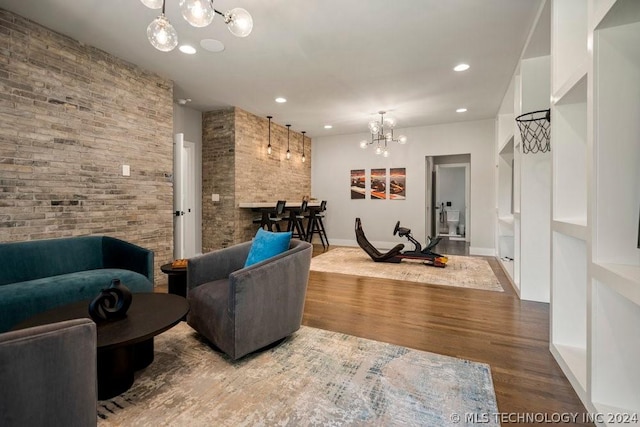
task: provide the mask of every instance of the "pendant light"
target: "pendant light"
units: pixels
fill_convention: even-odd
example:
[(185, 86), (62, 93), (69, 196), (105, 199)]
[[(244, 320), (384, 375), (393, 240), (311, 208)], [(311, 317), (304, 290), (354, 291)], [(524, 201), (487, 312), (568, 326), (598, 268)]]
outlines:
[(290, 134), (290, 124), (288, 124), (286, 125), (287, 129), (287, 147), (286, 158), (288, 161), (291, 157), (291, 153), (289, 148)]
[(149, 8), (154, 9), (159, 9), (162, 7), (163, 1), (164, 0), (141, 0), (143, 4)]
[[(253, 20), (251, 15), (247, 10), (238, 7), (230, 10), (224, 13), (218, 10), (213, 7), (213, 0), (179, 0), (179, 7), (183, 17), (189, 24), (195, 27), (206, 27), (211, 23), (216, 15), (221, 16), (229, 31), (236, 37), (246, 37), (252, 32), (253, 24)], [(140, 0), (147, 8), (156, 9), (162, 8), (162, 14), (151, 23), (147, 29), (147, 36), (150, 42), (155, 48), (164, 52), (168, 52), (174, 49), (178, 43), (178, 34), (165, 15), (165, 4), (166, 0)]]
[(151, 44), (157, 49), (164, 52), (168, 52), (174, 49), (178, 43), (178, 39), (177, 32), (166, 17), (165, 14), (165, 3), (163, 0), (162, 5), (162, 11), (160, 16), (159, 16), (150, 23), (147, 28), (147, 37)]
[(305, 137), (306, 131), (302, 131), (302, 157), (301, 159), (303, 163), (306, 161), (305, 154)]
[(179, 5), (182, 14), (185, 20), (194, 27), (204, 27), (210, 24), (215, 16), (215, 12), (210, 0), (180, 0)]
[(267, 116), (268, 120), (269, 120), (268, 135), (268, 142), (267, 153), (269, 156), (272, 152), (272, 147), (270, 142), (271, 138), (271, 122), (272, 116)]

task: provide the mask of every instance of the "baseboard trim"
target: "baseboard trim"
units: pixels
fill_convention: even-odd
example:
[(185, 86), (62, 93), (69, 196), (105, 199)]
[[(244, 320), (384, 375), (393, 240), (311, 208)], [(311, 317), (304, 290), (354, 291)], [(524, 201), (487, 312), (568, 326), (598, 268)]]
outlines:
[(496, 253), (494, 248), (473, 247), (469, 248), (469, 255), (488, 256), (496, 256)]

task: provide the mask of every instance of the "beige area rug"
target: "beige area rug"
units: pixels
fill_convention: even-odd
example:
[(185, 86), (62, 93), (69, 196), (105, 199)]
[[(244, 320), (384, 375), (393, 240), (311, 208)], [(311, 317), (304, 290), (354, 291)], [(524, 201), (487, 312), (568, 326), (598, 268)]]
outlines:
[[(182, 323), (155, 338), (155, 360), (150, 366), (136, 374), (136, 380), (130, 390), (112, 400), (98, 402), (98, 426), (349, 426), (353, 425), (400, 426), (465, 426), (465, 414), (490, 414), (498, 412), (489, 365), (415, 350), (305, 326), (277, 346), (233, 362), (210, 348), (186, 323)], [(463, 422), (456, 423), (459, 415)]]
[(426, 266), (419, 260), (404, 260), (399, 264), (391, 263), (375, 262), (360, 248), (341, 248), (332, 249), (312, 259), (311, 270), (315, 271), (408, 281), (421, 283), (479, 289), (502, 292), (503, 289), (488, 262), (483, 258), (465, 256), (447, 255), (449, 260), (445, 268)]

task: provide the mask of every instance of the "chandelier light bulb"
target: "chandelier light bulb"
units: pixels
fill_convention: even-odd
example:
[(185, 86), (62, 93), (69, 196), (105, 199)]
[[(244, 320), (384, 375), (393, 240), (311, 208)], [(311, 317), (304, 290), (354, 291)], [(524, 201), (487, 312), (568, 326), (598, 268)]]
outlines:
[(151, 9), (159, 9), (161, 8), (163, 4), (163, 0), (141, 0), (142, 3), (147, 7)]
[(391, 117), (386, 117), (383, 122), (384, 124), (384, 126), (391, 128), (395, 127), (396, 123), (396, 119)]
[(382, 152), (382, 148), (379, 146), (378, 146), (375, 151), (376, 156), (377, 155), (380, 155)]
[(362, 149), (366, 149), (368, 145), (368, 142), (366, 140), (362, 140), (359, 144), (360, 148)]
[(370, 130), (372, 134), (376, 135), (378, 134), (380, 130), (380, 126), (379, 122), (375, 121), (370, 121), (368, 125)]
[(215, 13), (210, 0), (180, 0), (179, 4), (181, 12), (185, 20), (194, 27), (204, 27), (210, 24), (214, 17)]
[(224, 18), (229, 30), (234, 36), (241, 37), (247, 37), (252, 32), (253, 26), (253, 20), (249, 12), (242, 8), (235, 8), (225, 13)]
[(403, 145), (406, 144), (407, 140), (407, 137), (404, 135), (400, 135), (398, 138), (398, 143)]
[(178, 37), (174, 28), (164, 14), (162, 14), (150, 23), (147, 29), (147, 37), (151, 44), (157, 49), (164, 52), (168, 52), (174, 49), (178, 43)]
[(388, 142), (392, 142), (393, 140), (393, 134), (390, 132), (388, 132), (384, 135), (384, 139)]
[(383, 157), (387, 158), (387, 156), (388, 158), (390, 154), (388, 150), (386, 148), (383, 152)]

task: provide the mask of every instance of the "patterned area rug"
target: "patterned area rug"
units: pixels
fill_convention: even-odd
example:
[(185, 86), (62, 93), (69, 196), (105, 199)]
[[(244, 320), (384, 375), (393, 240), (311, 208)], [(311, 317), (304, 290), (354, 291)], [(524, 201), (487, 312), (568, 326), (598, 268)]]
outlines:
[(488, 262), (483, 258), (465, 256), (447, 255), (449, 260), (445, 268), (440, 268), (424, 265), (420, 260), (404, 260), (399, 264), (375, 262), (360, 248), (340, 248), (333, 249), (312, 259), (311, 270), (316, 271), (390, 279), (438, 285), (443, 285), (486, 290), (503, 292), (503, 289)]
[[(212, 349), (185, 322), (155, 338), (155, 362), (137, 374), (131, 390), (111, 400), (98, 402), (98, 426), (249, 426), (374, 425), (431, 426), (464, 425), (465, 414), (488, 414), (498, 412), (490, 369), (487, 365), (303, 326), (300, 330), (277, 346), (234, 362)], [(455, 423), (458, 414), (463, 422)]]

